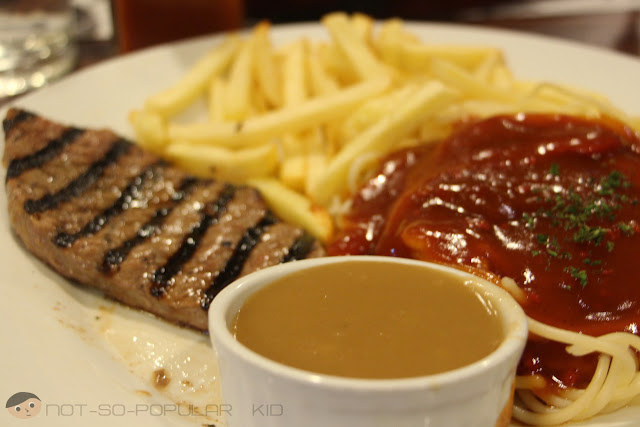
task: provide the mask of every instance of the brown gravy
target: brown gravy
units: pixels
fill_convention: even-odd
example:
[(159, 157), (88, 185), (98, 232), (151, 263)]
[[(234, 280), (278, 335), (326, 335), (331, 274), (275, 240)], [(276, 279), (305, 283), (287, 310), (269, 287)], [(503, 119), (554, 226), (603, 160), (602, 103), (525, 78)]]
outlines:
[(497, 348), (504, 335), (499, 318), (485, 297), (453, 274), (414, 266), (359, 261), (324, 265), (296, 272), (276, 280), (250, 296), (237, 314), (232, 331), (238, 341), (263, 356), (290, 366), (310, 371), (339, 376), (363, 378), (401, 378), (435, 374), (465, 366), (486, 356)]

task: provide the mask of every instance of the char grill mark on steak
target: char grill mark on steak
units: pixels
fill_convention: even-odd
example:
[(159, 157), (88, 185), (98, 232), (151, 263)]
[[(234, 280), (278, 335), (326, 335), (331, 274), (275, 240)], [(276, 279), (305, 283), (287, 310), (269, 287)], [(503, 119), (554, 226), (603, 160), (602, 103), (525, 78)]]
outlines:
[(5, 118), (3, 121), (3, 128), (5, 135), (8, 135), (11, 130), (18, 124), (36, 116), (32, 113), (24, 110), (20, 110), (11, 118)]
[[(12, 160), (8, 166), (6, 178), (8, 180), (17, 177), (27, 170), (38, 168), (48, 161), (59, 155), (63, 148), (75, 140), (84, 133), (84, 130), (76, 128), (71, 128), (66, 130), (57, 138), (52, 139), (46, 146), (30, 155)], [(20, 113), (16, 116), (20, 117)]]
[(110, 206), (97, 215), (79, 231), (74, 233), (59, 232), (54, 238), (54, 242), (57, 246), (66, 248), (71, 247), (76, 240), (93, 235), (103, 229), (110, 220), (115, 217), (126, 211), (133, 202), (140, 200), (145, 195), (141, 193), (146, 181), (157, 179), (166, 165), (163, 161), (149, 166), (145, 169), (137, 176), (131, 179), (124, 190), (122, 190), (119, 198)]
[(289, 249), (286, 255), (281, 259), (280, 263), (285, 263), (306, 258), (312, 250), (315, 240), (310, 234), (304, 231), (302, 235), (296, 239)]
[(155, 271), (152, 279), (153, 285), (150, 290), (151, 294), (156, 297), (162, 297), (166, 292), (168, 287), (172, 286), (174, 276), (181, 270), (183, 265), (190, 259), (196, 250), (208, 229), (213, 225), (217, 224), (228, 203), (232, 200), (236, 192), (236, 188), (230, 184), (226, 184), (216, 200), (212, 203), (208, 203), (202, 210), (201, 219), (200, 221), (183, 240), (181, 245), (177, 252), (173, 254), (166, 264)]
[(171, 206), (158, 209), (150, 219), (138, 229), (135, 235), (122, 243), (118, 247), (111, 249), (104, 255), (101, 269), (105, 273), (113, 273), (119, 269), (121, 263), (124, 261), (131, 250), (159, 231), (166, 218), (171, 212), (175, 206), (181, 202), (202, 181), (192, 176), (185, 178), (172, 198), (172, 204)]
[(25, 201), (24, 208), (27, 213), (32, 214), (42, 212), (56, 208), (60, 204), (76, 197), (80, 196), (96, 182), (103, 174), (106, 167), (117, 161), (120, 156), (124, 154), (131, 148), (132, 144), (124, 139), (118, 139), (113, 144), (111, 148), (102, 158), (90, 165), (88, 169), (65, 187), (54, 193), (50, 193), (45, 195), (39, 199), (29, 199)]
[(220, 271), (211, 284), (205, 291), (201, 301), (201, 306), (204, 311), (208, 310), (212, 300), (221, 290), (236, 279), (239, 275), (243, 267), (251, 252), (260, 241), (261, 236), (269, 226), (277, 223), (277, 218), (269, 210), (255, 226), (246, 229), (240, 241), (235, 248), (232, 255), (228, 260), (224, 268)]
[[(211, 214), (215, 200), (221, 197), (225, 182), (195, 179), (183, 170), (167, 165), (152, 179), (145, 179), (130, 206), (103, 223), (104, 213), (119, 211), (133, 178), (145, 176), (142, 171), (159, 161), (159, 157), (136, 146), (124, 147), (118, 157), (106, 165), (100, 160), (113, 155), (114, 146), (125, 143), (114, 133), (105, 129), (87, 129), (55, 154), (38, 155), (42, 160), (6, 181), (9, 219), (13, 231), (27, 249), (64, 277), (104, 292), (106, 296), (136, 308), (142, 309), (172, 322), (206, 331), (208, 325), (206, 307), (218, 289), (212, 289), (213, 282), (222, 289), (224, 276), (229, 281), (282, 261), (296, 258), (304, 230), (283, 222), (267, 226), (272, 220), (264, 220), (268, 209), (258, 190), (240, 185), (232, 198), (226, 203), (215, 224), (210, 225), (176, 272), (160, 297), (153, 296), (154, 274), (178, 254), (186, 237), (201, 224), (203, 214)], [(7, 167), (14, 160), (32, 156), (69, 131), (70, 127), (53, 122), (37, 115), (22, 114), (20, 110), (12, 109), (6, 115), (11, 123), (17, 116), (32, 117), (16, 124), (5, 125), (10, 131), (6, 138), (3, 162)], [(90, 234), (77, 239), (69, 248), (56, 245), (55, 238), (61, 233), (76, 235), (90, 229)], [(25, 207), (59, 193), (64, 195), (45, 209), (41, 207), (31, 214), (25, 214)], [(317, 241), (312, 244), (308, 257), (322, 256), (325, 252)], [(96, 163), (99, 167), (91, 182), (78, 183)], [(258, 230), (249, 231), (262, 222)]]

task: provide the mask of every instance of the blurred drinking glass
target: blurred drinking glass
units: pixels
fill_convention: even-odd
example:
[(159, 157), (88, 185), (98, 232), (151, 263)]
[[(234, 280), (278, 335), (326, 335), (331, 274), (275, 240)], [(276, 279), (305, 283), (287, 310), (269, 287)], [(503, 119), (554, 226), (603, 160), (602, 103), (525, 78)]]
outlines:
[(0, 0), (0, 98), (16, 95), (41, 86), (69, 72), (75, 64), (77, 53), (73, 35), (74, 19), (73, 10), (67, 0)]
[(158, 44), (200, 35), (241, 28), (244, 24), (244, 0), (113, 0), (115, 22), (120, 52), (126, 52)]

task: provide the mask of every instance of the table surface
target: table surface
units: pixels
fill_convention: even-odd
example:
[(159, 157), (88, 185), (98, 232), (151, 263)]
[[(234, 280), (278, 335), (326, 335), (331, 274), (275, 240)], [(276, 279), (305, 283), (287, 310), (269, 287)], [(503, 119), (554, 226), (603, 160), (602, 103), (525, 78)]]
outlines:
[[(514, 16), (510, 13), (494, 14), (482, 10), (480, 14), (461, 16), (456, 22), (479, 26), (507, 29), (550, 36), (572, 40), (609, 49), (640, 58), (640, 3), (637, 9), (604, 11), (587, 11), (586, 13), (566, 15), (560, 14), (533, 13), (529, 12), (526, 17)], [(116, 40), (112, 39), (99, 41), (91, 40), (84, 40), (79, 42), (79, 56), (74, 72), (83, 68), (120, 55)], [(0, 106), (14, 99), (5, 98), (0, 100)]]

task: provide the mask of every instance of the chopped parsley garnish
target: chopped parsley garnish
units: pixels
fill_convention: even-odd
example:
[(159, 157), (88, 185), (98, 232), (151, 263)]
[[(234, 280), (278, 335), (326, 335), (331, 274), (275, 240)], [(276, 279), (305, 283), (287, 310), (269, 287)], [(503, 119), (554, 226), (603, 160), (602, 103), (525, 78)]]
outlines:
[(621, 222), (622, 223), (618, 223), (618, 226), (621, 231), (627, 236), (630, 236), (634, 234), (634, 231), (632, 226)]
[(572, 235), (572, 240), (577, 243), (587, 243), (591, 242), (598, 246), (602, 241), (607, 234), (608, 230), (604, 228), (599, 226), (593, 227), (583, 223), (578, 224), (579, 229)]
[(587, 285), (588, 279), (587, 273), (585, 270), (576, 268), (577, 267), (567, 267), (563, 270), (568, 273), (581, 284), (583, 288)]
[[(593, 258), (593, 250), (604, 243), (609, 254), (615, 249), (615, 243), (611, 239), (620, 236), (632, 236), (635, 230), (633, 222), (616, 221), (616, 215), (625, 203), (635, 205), (639, 202), (620, 191), (630, 187), (631, 183), (621, 171), (614, 170), (598, 181), (592, 179), (585, 184), (591, 187), (593, 191), (583, 193), (570, 189), (562, 194), (554, 193), (551, 187), (537, 186), (532, 189), (533, 194), (549, 194), (545, 197), (538, 197), (538, 201), (545, 203), (548, 207), (533, 213), (529, 212), (522, 214), (522, 224), (531, 230), (535, 229), (539, 219), (547, 219), (553, 227), (557, 227), (568, 233), (561, 243), (556, 237), (541, 233), (534, 234), (535, 240), (544, 250), (532, 250), (531, 254), (535, 257), (546, 253), (549, 263), (553, 259), (572, 259), (571, 254), (562, 248), (564, 243), (584, 245), (584, 250), (580, 250), (580, 257), (577, 261), (588, 268), (580, 268), (573, 266), (565, 267), (564, 271), (584, 287), (588, 284), (588, 269), (597, 272), (604, 260)], [(560, 176), (560, 166), (552, 162), (548, 173), (555, 177)]]

